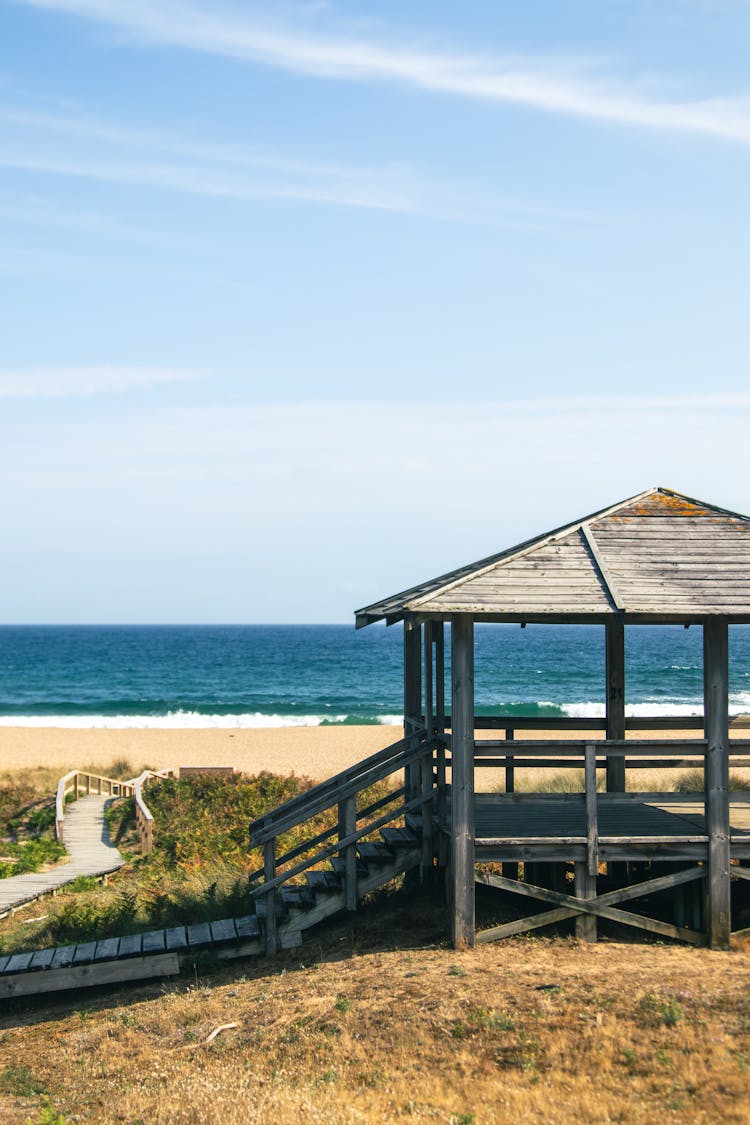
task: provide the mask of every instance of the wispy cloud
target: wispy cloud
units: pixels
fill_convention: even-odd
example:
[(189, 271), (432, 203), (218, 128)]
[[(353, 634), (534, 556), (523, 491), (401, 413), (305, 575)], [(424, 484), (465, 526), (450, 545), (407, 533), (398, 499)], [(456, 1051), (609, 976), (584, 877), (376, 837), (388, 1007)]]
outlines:
[(500, 103), (512, 103), (550, 112), (639, 127), (701, 134), (744, 143), (750, 142), (750, 94), (674, 100), (645, 95), (641, 79), (619, 80), (598, 74), (592, 66), (527, 56), (498, 57), (401, 47), (395, 42), (327, 34), (317, 35), (259, 17), (257, 12), (198, 5), (187, 0), (18, 0), (34, 7), (64, 12), (107, 24), (142, 42), (160, 44), (249, 61), (325, 79), (397, 83), (436, 93)]
[[(268, 200), (323, 204), (526, 229), (542, 229), (548, 223), (613, 222), (615, 216), (602, 212), (547, 207), (484, 190), (460, 181), (436, 177), (406, 163), (359, 166), (340, 162), (306, 159), (255, 149), (247, 144), (203, 143), (162, 131), (137, 130), (115, 123), (68, 114), (41, 113), (7, 106), (0, 109), (0, 167), (52, 176), (65, 176), (245, 202)], [(95, 234), (96, 221), (88, 220), (83, 224)], [(26, 206), (26, 218), (33, 218)]]
[(154, 388), (161, 384), (180, 382), (205, 377), (204, 373), (190, 369), (116, 366), (95, 366), (34, 368), (23, 370), (0, 370), (0, 399), (39, 399), (93, 396)]

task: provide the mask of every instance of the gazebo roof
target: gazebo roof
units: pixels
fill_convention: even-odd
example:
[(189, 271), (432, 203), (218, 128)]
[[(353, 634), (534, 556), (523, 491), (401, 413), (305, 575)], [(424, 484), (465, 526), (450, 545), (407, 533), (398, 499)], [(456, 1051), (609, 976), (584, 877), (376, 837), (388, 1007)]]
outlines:
[(716, 615), (750, 621), (750, 518), (701, 502), (659, 486), (538, 537), (356, 611), (357, 628), (382, 619), (390, 624), (408, 616), (442, 617), (466, 613), (479, 619), (515, 621), (597, 621), (619, 613), (630, 619), (684, 622)]

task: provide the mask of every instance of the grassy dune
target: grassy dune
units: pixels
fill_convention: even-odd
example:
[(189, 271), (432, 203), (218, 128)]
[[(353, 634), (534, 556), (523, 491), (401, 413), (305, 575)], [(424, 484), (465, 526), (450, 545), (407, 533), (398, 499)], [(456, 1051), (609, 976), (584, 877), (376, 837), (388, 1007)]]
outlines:
[[(579, 944), (571, 939), (518, 939), (459, 955), (444, 947), (445, 916), (431, 899), (393, 896), (306, 944), (300, 956), (252, 961), (219, 970), (198, 967), (178, 982), (125, 989), (110, 995), (86, 995), (0, 1013), (0, 1121), (14, 1123), (40, 1120), (44, 1097), (67, 1121), (175, 1123), (277, 1122), (340, 1123), (422, 1121), (482, 1125), (486, 1123), (747, 1122), (750, 1085), (750, 950), (722, 954), (660, 945)], [(206, 1042), (216, 1027), (233, 1025)]]
[[(178, 980), (0, 1006), (0, 1123), (62, 1125), (67, 1122), (223, 1125), (228, 1122), (353, 1123), (417, 1121), (470, 1125), (532, 1123), (747, 1123), (750, 1117), (750, 942), (728, 954), (646, 942), (627, 932), (588, 946), (565, 936), (519, 938), (458, 955), (447, 946), (447, 911), (438, 894), (388, 888), (351, 918), (320, 928), (298, 952), (221, 966), (199, 957)], [(133, 861), (104, 888), (95, 885), (39, 902), (0, 924), (0, 940), (5, 948), (42, 944), (78, 927), (81, 938), (107, 927), (141, 927), (164, 917), (223, 909), (256, 859), (245, 852), (247, 819), (307, 783), (267, 775), (260, 779), (199, 779), (153, 787), (158, 845), (153, 857)], [(112, 820), (125, 848), (132, 840), (125, 802)], [(480, 925), (493, 922), (493, 899), (478, 894)]]

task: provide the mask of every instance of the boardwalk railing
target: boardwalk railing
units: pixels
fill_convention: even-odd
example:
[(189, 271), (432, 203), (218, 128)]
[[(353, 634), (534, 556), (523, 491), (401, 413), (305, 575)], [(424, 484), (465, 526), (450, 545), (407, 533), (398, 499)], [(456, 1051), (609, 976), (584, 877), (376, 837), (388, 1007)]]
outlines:
[(170, 768), (158, 771), (145, 770), (132, 783), (135, 802), (136, 825), (138, 830), (142, 854), (150, 854), (153, 849), (153, 824), (154, 818), (143, 797), (143, 790), (147, 782), (173, 776), (174, 771)]
[[(440, 741), (421, 729), (289, 801), (250, 824), (250, 847), (263, 847), (264, 866), (250, 875), (250, 885), (262, 878), (264, 882), (251, 890), (252, 897), (259, 900), (259, 911), (265, 915), (267, 948), (272, 952), (276, 947), (276, 897), (281, 886), (333, 857), (338, 857), (343, 881), (345, 908), (354, 911), (358, 898), (357, 844), (387, 825), (421, 815), (422, 848), (427, 839), (432, 862), (432, 823), (435, 776), (432, 762)], [(361, 794), (371, 786), (392, 776), (396, 771), (404, 771), (404, 783), (361, 808)], [(303, 839), (280, 855), (278, 850), (280, 836), (298, 828)], [(316, 831), (314, 820), (335, 809), (337, 823)]]
[(136, 822), (143, 854), (151, 853), (153, 843), (153, 816), (143, 798), (143, 788), (148, 781), (171, 776), (174, 771), (169, 769), (159, 771), (144, 770), (137, 778), (126, 780), (117, 779), (80, 770), (73, 770), (61, 777), (58, 783), (56, 795), (56, 836), (59, 843), (64, 844), (64, 818), (65, 806), (69, 799), (75, 800), (84, 795), (104, 795), (114, 797), (135, 797)]

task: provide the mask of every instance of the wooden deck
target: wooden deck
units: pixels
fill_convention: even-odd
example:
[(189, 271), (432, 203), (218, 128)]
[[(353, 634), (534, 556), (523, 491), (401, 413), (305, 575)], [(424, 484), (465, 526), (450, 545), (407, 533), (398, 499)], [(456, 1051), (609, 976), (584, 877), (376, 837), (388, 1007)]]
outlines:
[(61, 864), (46, 871), (19, 875), (0, 880), (0, 916), (45, 894), (50, 893), (81, 876), (101, 876), (116, 870), (125, 863), (117, 848), (110, 842), (104, 814), (109, 797), (96, 795), (82, 796), (65, 808), (65, 845), (69, 855), (69, 862)]
[[(482, 794), (474, 796), (476, 861), (525, 860), (582, 862), (587, 858), (589, 835), (584, 794)], [(706, 857), (708, 841), (704, 803), (689, 796), (663, 794), (651, 795), (597, 794), (597, 848), (599, 860), (702, 859)], [(750, 859), (750, 804), (744, 801), (730, 804), (731, 859)]]

